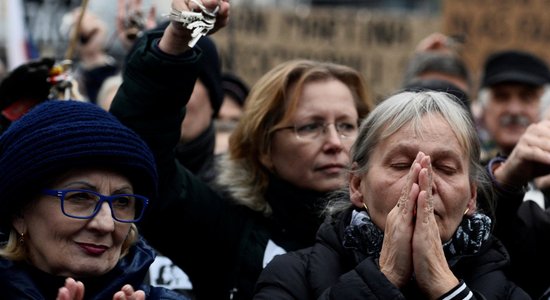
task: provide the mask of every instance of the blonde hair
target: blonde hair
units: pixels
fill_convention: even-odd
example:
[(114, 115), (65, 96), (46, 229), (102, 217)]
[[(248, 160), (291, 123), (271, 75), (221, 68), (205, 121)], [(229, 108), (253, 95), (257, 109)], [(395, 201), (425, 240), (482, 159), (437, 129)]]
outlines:
[[(230, 187), (230, 192), (234, 198), (239, 199), (252, 209), (269, 213), (269, 207), (266, 201), (260, 201), (252, 195), (263, 195), (269, 182), (269, 170), (262, 165), (261, 157), (270, 156), (271, 144), (276, 125), (291, 118), (297, 108), (298, 103), (305, 85), (312, 82), (334, 79), (342, 82), (351, 90), (360, 121), (373, 109), (374, 105), (369, 93), (363, 76), (356, 70), (347, 66), (333, 63), (301, 59), (297, 59), (281, 63), (261, 77), (251, 89), (249, 94), (245, 101), (244, 111), (229, 140), (228, 157), (224, 163), (226, 167), (221, 168), (218, 183)], [(235, 169), (241, 174), (241, 182), (246, 186), (251, 187), (251, 190), (233, 188), (235, 181)]]
[[(23, 234), (18, 233), (13, 227), (9, 234), (8, 241), (4, 244), (0, 246), (0, 256), (8, 260), (15, 261), (28, 261), (28, 253), (25, 244), (24, 239), (22, 242), (20, 238), (24, 238)], [(138, 230), (136, 224), (131, 224), (129, 232), (122, 246), (121, 251), (121, 258), (128, 254), (130, 248), (137, 242), (138, 238)]]

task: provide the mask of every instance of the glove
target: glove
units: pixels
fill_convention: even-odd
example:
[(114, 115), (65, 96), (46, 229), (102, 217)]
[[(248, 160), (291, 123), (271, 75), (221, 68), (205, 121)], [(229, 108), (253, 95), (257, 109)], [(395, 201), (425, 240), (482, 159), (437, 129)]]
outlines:
[(0, 110), (2, 110), (14, 103), (20, 100), (33, 100), (42, 101), (47, 100), (52, 85), (53, 84), (47, 81), (50, 74), (50, 71), (54, 65), (55, 61), (53, 58), (41, 58), (43, 59), (31, 61), (22, 65), (11, 71), (8, 75), (0, 84)]

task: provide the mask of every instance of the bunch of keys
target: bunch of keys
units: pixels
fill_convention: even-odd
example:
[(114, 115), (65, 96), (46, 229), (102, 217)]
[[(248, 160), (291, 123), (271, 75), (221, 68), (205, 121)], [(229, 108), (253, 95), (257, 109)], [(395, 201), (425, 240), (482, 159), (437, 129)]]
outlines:
[(198, 0), (190, 0), (193, 2), (202, 10), (199, 12), (179, 11), (173, 8), (172, 9), (169, 15), (170, 20), (177, 22), (182, 23), (187, 29), (192, 30), (192, 39), (188, 42), (188, 46), (192, 48), (198, 41), (201, 37), (207, 35), (210, 30), (214, 28), (215, 23), (216, 19), (216, 15), (219, 9), (218, 5), (215, 10), (211, 12)]

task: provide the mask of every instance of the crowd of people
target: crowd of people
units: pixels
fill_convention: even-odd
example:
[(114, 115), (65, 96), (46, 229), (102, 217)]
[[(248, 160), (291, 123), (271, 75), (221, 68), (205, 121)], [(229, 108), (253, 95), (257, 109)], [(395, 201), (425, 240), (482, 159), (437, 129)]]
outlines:
[[(484, 63), (478, 91), (469, 70), (446, 36), (437, 32), (423, 40), (413, 52), (400, 87), (386, 98), (375, 102), (363, 75), (352, 66), (297, 57), (276, 65), (250, 86), (237, 75), (223, 69), (215, 42), (209, 37), (230, 23), (230, 5), (228, 0), (171, 0), (169, 22), (148, 22), (130, 35), (119, 20), (119, 35), (128, 52), (124, 61), (115, 65), (100, 46), (104, 39), (101, 21), (90, 14), (79, 39), (78, 54), (82, 59), (77, 69), (65, 69), (62, 63), (46, 57), (25, 64), (0, 77), (0, 206), (0, 291), (9, 299), (389, 299), (550, 299), (550, 280), (543, 272), (550, 267), (550, 216), (548, 212), (550, 192), (550, 70), (544, 59), (524, 50), (508, 49), (490, 54)], [(164, 262), (153, 281), (150, 274), (156, 259)], [(71, 11), (73, 23), (85, 10)], [(118, 18), (128, 17), (121, 4)], [(74, 24), (66, 30), (79, 30)], [(135, 0), (132, 9), (140, 8)]]

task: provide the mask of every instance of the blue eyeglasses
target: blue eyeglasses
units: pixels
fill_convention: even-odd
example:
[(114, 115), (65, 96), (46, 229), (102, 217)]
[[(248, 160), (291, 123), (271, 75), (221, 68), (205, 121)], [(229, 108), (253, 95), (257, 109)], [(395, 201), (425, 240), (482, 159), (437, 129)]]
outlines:
[(107, 202), (110, 206), (112, 217), (117, 221), (127, 223), (137, 222), (141, 219), (148, 204), (148, 199), (143, 196), (131, 194), (119, 194), (110, 196), (106, 196), (93, 191), (80, 189), (55, 190), (45, 189), (42, 194), (57, 197), (61, 200), (61, 209), (64, 215), (72, 218), (83, 219), (90, 219), (94, 218), (101, 208), (103, 202)]

